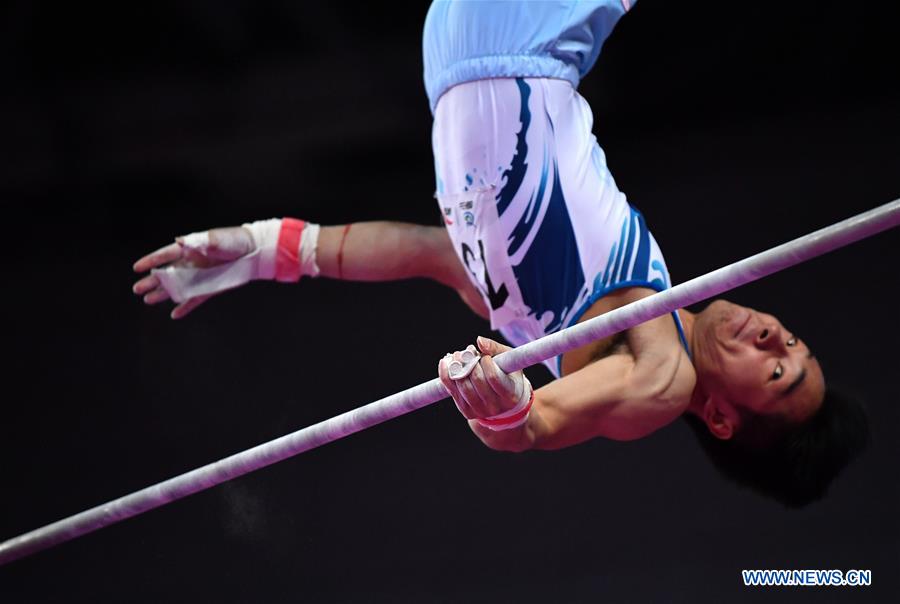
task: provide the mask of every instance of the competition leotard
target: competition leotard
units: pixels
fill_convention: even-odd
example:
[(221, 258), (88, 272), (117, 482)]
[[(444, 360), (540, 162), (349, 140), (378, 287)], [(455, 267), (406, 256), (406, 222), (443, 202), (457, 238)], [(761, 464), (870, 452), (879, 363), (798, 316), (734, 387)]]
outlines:
[[(612, 291), (626, 287), (646, 287), (659, 291), (669, 287), (670, 279), (662, 253), (640, 213), (627, 202), (606, 166), (605, 156), (591, 132), (593, 115), (569, 77), (543, 74), (552, 64), (529, 60), (515, 68), (516, 55), (495, 61), (502, 76), (472, 69), (486, 66), (482, 54), (466, 57), (459, 49), (471, 48), (466, 42), (452, 43), (455, 27), (460, 27), (464, 39), (486, 35), (498, 22), (485, 22), (486, 33), (470, 30), (486, 6), (495, 20), (499, 10), (515, 14), (510, 23), (532, 22), (526, 16), (537, 5), (540, 18), (554, 3), (435, 2), (426, 21), (425, 50), (435, 43), (428, 32), (440, 29), (442, 41), (457, 50), (455, 60), (469, 66), (468, 71), (446, 66), (441, 72), (480, 76), (458, 82), (443, 75), (432, 78), (440, 86), (426, 86), (435, 97), (433, 138), (438, 202), (455, 249), (490, 310), (491, 325), (515, 346), (574, 324), (595, 301)], [(612, 2), (599, 2), (593, 11), (560, 9), (567, 15), (580, 14), (588, 19), (581, 29), (569, 19), (556, 19), (570, 31), (591, 31), (592, 47), (583, 52), (573, 50), (570, 56), (583, 59), (573, 74), (590, 68), (610, 30), (591, 28), (590, 22), (611, 28), (615, 19), (590, 19), (598, 10), (608, 16)], [(560, 376), (560, 357), (545, 363), (556, 377)], [(441, 27), (438, 17), (452, 15), (451, 24)], [(672, 313), (684, 341), (678, 314)], [(493, 48), (488, 56), (497, 59), (499, 50)], [(539, 68), (537, 74), (529, 73), (528, 66)]]

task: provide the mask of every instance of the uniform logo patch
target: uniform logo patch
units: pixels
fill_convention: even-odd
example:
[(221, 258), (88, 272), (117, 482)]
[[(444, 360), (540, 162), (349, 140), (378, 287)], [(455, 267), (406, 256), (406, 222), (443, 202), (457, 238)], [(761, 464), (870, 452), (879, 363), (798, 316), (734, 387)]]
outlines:
[(475, 221), (475, 218), (473, 213), (469, 211), (465, 211), (463, 217), (464, 215), (464, 220), (467, 226), (473, 226)]
[(468, 200), (466, 201), (460, 202), (459, 205), (460, 209), (465, 210), (471, 210), (473, 207), (473, 202), (472, 200)]

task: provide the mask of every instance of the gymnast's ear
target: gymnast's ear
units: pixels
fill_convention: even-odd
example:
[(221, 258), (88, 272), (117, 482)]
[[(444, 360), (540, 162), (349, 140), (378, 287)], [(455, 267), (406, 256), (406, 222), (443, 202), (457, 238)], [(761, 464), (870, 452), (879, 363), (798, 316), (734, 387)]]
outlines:
[(702, 418), (712, 435), (721, 440), (728, 440), (732, 438), (735, 431), (737, 414), (735, 409), (725, 401), (713, 395), (709, 395), (704, 402), (702, 409)]

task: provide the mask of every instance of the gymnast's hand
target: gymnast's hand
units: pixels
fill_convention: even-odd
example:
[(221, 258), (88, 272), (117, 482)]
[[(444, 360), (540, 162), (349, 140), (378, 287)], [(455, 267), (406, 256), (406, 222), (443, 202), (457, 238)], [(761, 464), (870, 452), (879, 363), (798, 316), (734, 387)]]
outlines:
[[(196, 247), (185, 244), (185, 237), (178, 237), (175, 242), (159, 249), (143, 257), (135, 263), (133, 268), (136, 273), (144, 273), (153, 269), (169, 267), (208, 268), (224, 264), (253, 252), (256, 248), (251, 232), (245, 227), (228, 227), (208, 230), (208, 243)], [(149, 305), (157, 304), (168, 300), (170, 296), (156, 275), (150, 274), (137, 281), (132, 288), (136, 295), (142, 296), (145, 303)], [(177, 304), (171, 313), (171, 319), (181, 319), (216, 293), (193, 297)]]
[[(465, 350), (446, 355), (439, 363), (439, 376), (463, 416), (470, 420), (476, 420), (484, 426), (493, 429), (508, 429), (522, 424), (526, 420), (532, 392), (531, 386), (521, 370), (507, 375), (494, 362), (493, 356), (510, 349), (509, 347), (480, 336), (477, 340), (478, 349), (471, 345)], [(468, 375), (461, 379), (451, 379), (451, 374), (455, 373), (451, 364), (464, 361), (465, 356), (473, 355), (479, 351), (482, 356)]]

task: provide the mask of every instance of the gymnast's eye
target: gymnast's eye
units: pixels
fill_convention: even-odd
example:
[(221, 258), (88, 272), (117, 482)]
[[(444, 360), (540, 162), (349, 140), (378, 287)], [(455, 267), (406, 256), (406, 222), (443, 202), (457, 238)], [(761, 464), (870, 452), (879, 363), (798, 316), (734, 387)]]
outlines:
[(795, 337), (792, 337), (787, 340), (786, 345), (790, 347), (796, 346), (797, 340)]
[(781, 378), (784, 372), (783, 366), (779, 363), (776, 367), (771, 377), (772, 380), (777, 380)]

